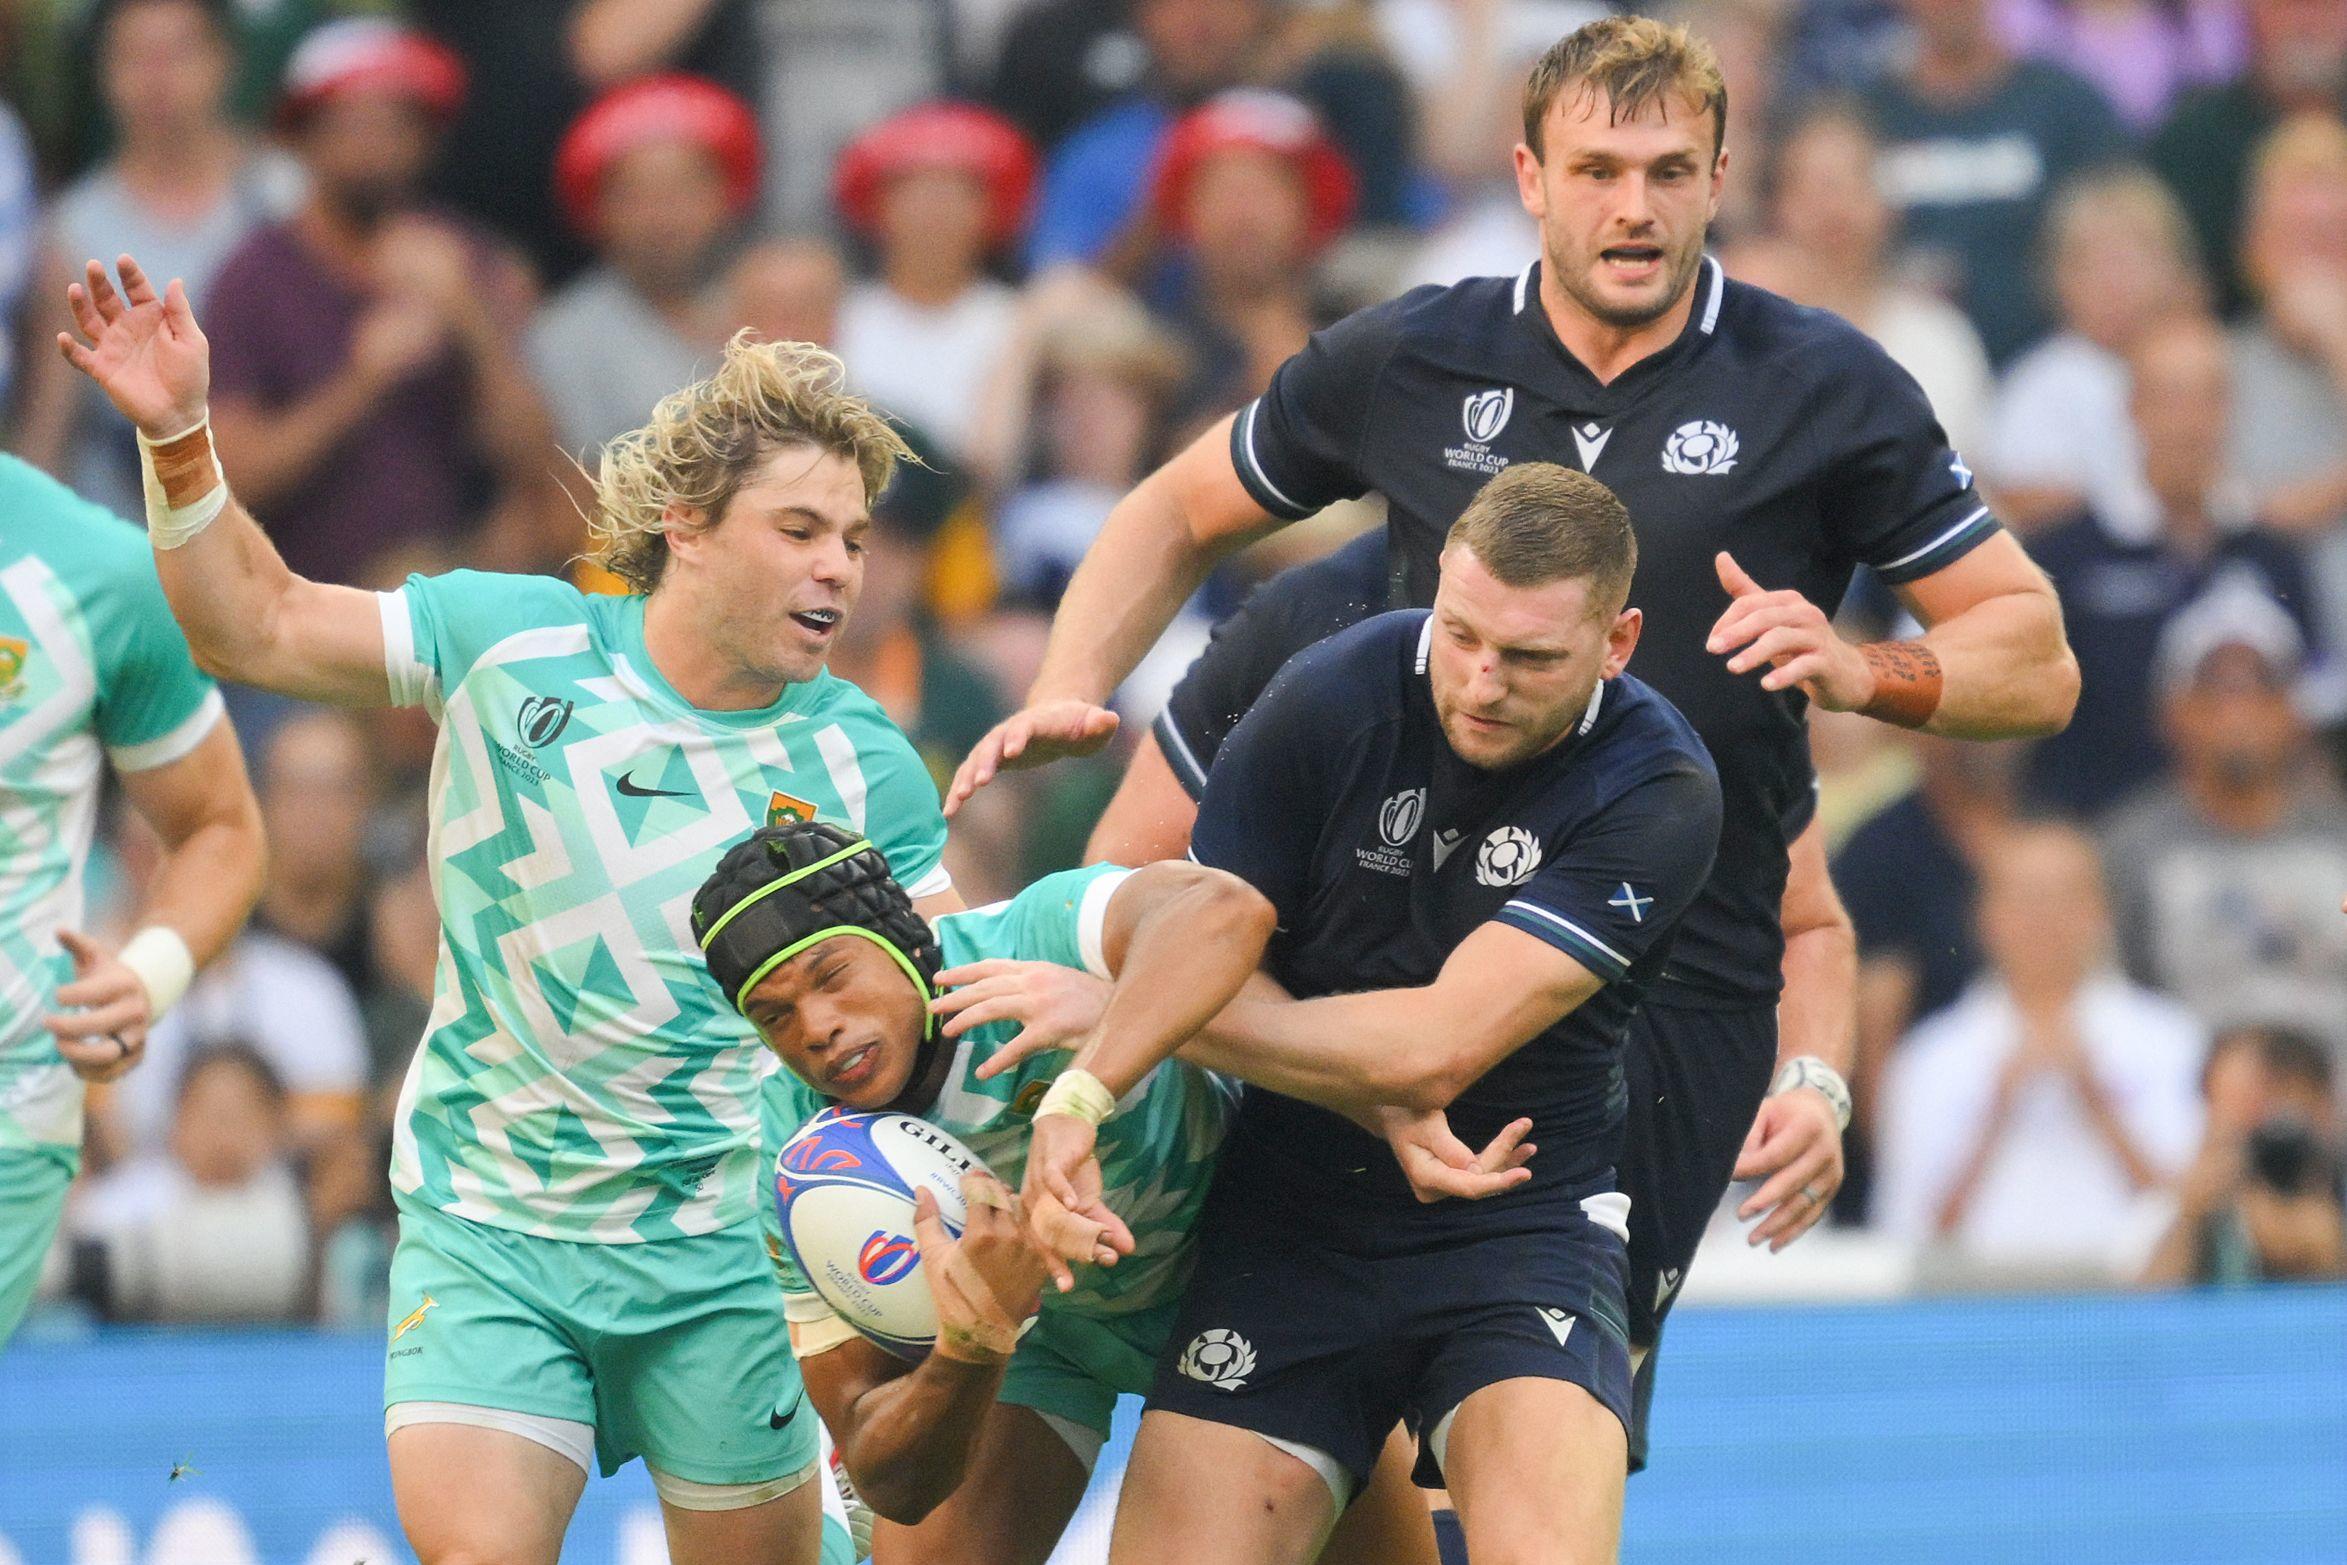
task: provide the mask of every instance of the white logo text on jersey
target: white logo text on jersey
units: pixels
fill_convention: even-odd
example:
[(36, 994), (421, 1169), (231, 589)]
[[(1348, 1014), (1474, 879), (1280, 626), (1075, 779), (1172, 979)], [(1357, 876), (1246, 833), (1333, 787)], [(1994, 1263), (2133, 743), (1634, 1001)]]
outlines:
[(1740, 447), (1737, 435), (1728, 426), (1714, 421), (1698, 420), (1681, 425), (1669, 438), (1661, 459), (1664, 470), (1675, 474), (1694, 475), (1727, 473), (1735, 467)]
[(1181, 1374), (1215, 1388), (1230, 1391), (1240, 1389), (1257, 1364), (1255, 1351), (1245, 1338), (1226, 1328), (1211, 1328), (1201, 1333), (1186, 1346), (1177, 1367)]
[(1494, 829), (1485, 839), (1478, 852), (1475, 873), (1479, 884), (1495, 887), (1512, 887), (1528, 880), (1541, 864), (1543, 854), (1539, 842), (1525, 828), (1509, 825)]
[(1462, 404), (1462, 422), (1466, 437), (1466, 444), (1444, 448), (1444, 463), (1452, 469), (1487, 477), (1494, 476), (1508, 465), (1510, 458), (1491, 451), (1490, 444), (1505, 428), (1512, 414), (1515, 390), (1511, 387), (1491, 389), (1467, 395)]

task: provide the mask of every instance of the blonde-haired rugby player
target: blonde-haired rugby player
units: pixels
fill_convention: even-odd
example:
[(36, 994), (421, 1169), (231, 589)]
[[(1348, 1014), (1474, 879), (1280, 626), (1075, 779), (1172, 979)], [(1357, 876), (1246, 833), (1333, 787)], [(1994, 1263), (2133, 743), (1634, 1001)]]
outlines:
[(867, 832), (925, 912), (953, 909), (936, 794), (922, 762), (876, 704), (823, 666), (860, 587), (869, 508), (906, 448), (874, 409), (842, 391), (839, 361), (805, 344), (733, 342), (715, 374), (662, 400), (648, 424), (605, 448), (597, 482), (598, 560), (634, 590), (593, 598), (554, 578), (450, 572), (380, 595), (297, 578), (230, 492), (208, 438), (208, 348), (177, 281), (163, 294), (124, 256), (118, 291), (94, 260), (69, 300), (86, 342), (61, 334), (60, 348), (139, 427), (159, 576), (199, 662), (224, 677), (292, 695), (356, 705), (424, 703), (440, 722), (429, 808), (442, 939), (435, 1006), (402, 1095), (391, 1175), (400, 1210), (385, 1388), (391, 1471), (403, 1524), (421, 1559), (553, 1563), (589, 1468), (646, 1459), (678, 1565), (815, 1562), (819, 1550), (816, 1417), (804, 1408), (758, 1221), (757, 1089), (767, 1064), (755, 1033), (708, 980), (687, 921), (690, 898), (722, 848), (768, 819), (814, 816)]

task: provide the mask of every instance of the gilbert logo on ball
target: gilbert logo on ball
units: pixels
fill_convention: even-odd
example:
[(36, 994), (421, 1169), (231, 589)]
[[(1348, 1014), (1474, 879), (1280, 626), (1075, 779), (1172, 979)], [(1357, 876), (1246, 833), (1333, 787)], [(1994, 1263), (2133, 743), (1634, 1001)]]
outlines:
[(919, 1359), (937, 1335), (936, 1311), (913, 1233), (915, 1192), (926, 1187), (936, 1199), (946, 1232), (958, 1238), (968, 1216), (959, 1181), (982, 1164), (953, 1137), (920, 1119), (897, 1113), (867, 1113), (832, 1107), (810, 1119), (783, 1147), (775, 1160), (774, 1193), (783, 1242), (803, 1279), (831, 1308), (866, 1338), (900, 1357)]
[(1670, 436), (1662, 457), (1662, 466), (1668, 472), (1687, 475), (1724, 474), (1735, 468), (1740, 442), (1733, 430), (1723, 424), (1707, 420), (1684, 423)]

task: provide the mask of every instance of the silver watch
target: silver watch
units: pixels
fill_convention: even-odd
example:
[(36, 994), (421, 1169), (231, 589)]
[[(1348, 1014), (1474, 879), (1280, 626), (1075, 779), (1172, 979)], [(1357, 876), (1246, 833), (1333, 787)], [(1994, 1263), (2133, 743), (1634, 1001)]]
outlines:
[(1839, 1128), (1846, 1131), (1852, 1116), (1852, 1098), (1848, 1086), (1839, 1072), (1818, 1057), (1805, 1055), (1788, 1061), (1781, 1067), (1771, 1086), (1770, 1096), (1803, 1087), (1814, 1089), (1827, 1099), (1836, 1113)]

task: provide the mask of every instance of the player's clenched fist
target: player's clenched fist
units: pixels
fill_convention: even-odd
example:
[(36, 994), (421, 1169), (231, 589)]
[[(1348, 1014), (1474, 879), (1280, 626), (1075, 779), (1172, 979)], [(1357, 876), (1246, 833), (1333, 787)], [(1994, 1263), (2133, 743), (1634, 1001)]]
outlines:
[(935, 1198), (927, 1188), (916, 1191), (914, 1233), (938, 1315), (938, 1333), (933, 1351), (946, 1358), (977, 1364), (996, 1364), (1012, 1355), (1025, 1324), (1039, 1311), (1045, 1264), (1027, 1237), (1017, 1197), (991, 1175), (972, 1170), (960, 1182), (967, 1209), (966, 1225), (958, 1240), (946, 1231)]
[(1728, 656), (1728, 672), (1741, 675), (1766, 666), (1760, 685), (1771, 692), (1796, 687), (1823, 708), (1836, 711), (1862, 710), (1875, 696), (1876, 674), (1863, 653), (1834, 630), (1827, 612), (1792, 590), (1765, 590), (1725, 551), (1714, 561), (1719, 578), (1733, 600), (1711, 630), (1706, 645), (1711, 653)]
[(1065, 699), (1035, 703), (1010, 716), (990, 730), (962, 763), (945, 797), (943, 811), (949, 818), (969, 796), (1006, 768), (1025, 769), (1095, 752), (1108, 743), (1120, 723), (1116, 713), (1091, 702)]
[(84, 280), (68, 287), (68, 305), (85, 342), (61, 331), (56, 342), (67, 360), (98, 383), (115, 407), (153, 441), (182, 433), (205, 418), (209, 381), (208, 343), (196, 323), (182, 283), (174, 278), (162, 296), (128, 254), (118, 257), (119, 293), (100, 262), (88, 261)]

